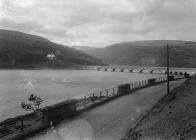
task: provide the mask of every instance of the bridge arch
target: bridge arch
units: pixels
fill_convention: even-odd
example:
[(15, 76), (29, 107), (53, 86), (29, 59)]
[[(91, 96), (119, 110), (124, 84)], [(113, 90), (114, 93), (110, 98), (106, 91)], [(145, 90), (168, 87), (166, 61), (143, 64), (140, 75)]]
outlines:
[(178, 75), (178, 72), (174, 72), (174, 75)]
[(110, 71), (111, 68), (107, 67), (106, 66), (105, 71)]
[(139, 72), (139, 70), (134, 68), (133, 70), (132, 68), (132, 72), (134, 72), (132, 73)]
[(166, 70), (160, 70), (161, 74), (166, 74)]
[(116, 68), (112, 68), (113, 73), (114, 72)]
[(190, 76), (190, 74), (186, 72), (184, 72), (184, 76), (185, 78), (189, 78)]
[(123, 72), (124, 70), (124, 68), (122, 68), (121, 67), (120, 72)]
[(150, 73), (153, 74), (154, 72), (154, 70), (150, 70), (149, 74)]
[(141, 69), (140, 68), (139, 73), (144, 73), (142, 72), (146, 69)]
[(119, 68), (115, 68), (114, 71), (116, 72), (120, 72), (122, 70)]
[(107, 71), (111, 68), (109, 67), (105, 67), (104, 66), (103, 71)]
[(153, 70), (153, 74), (161, 74), (161, 71), (159, 70), (155, 70), (157, 69)]
[(179, 76), (180, 74), (182, 77), (183, 73), (184, 72), (179, 72)]
[(124, 68), (124, 71), (122, 72), (129, 72), (131, 71), (127, 68)]
[(128, 71), (132, 73), (134, 69), (131, 69)]
[(150, 73), (151, 70), (147, 69), (143, 69), (142, 73)]
[(98, 67), (97, 69), (99, 72), (102, 68), (103, 67)]
[(124, 72), (128, 72), (130, 71), (126, 68), (121, 68), (121, 70), (119, 71)]

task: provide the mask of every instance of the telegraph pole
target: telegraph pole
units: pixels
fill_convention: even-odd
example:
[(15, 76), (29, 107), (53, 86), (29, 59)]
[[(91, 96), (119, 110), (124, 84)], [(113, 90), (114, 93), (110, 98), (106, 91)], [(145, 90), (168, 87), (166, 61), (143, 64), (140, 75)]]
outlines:
[(170, 90), (169, 92), (170, 87), (169, 80), (169, 46), (168, 43), (166, 48), (167, 50), (167, 92), (168, 96), (169, 94)]

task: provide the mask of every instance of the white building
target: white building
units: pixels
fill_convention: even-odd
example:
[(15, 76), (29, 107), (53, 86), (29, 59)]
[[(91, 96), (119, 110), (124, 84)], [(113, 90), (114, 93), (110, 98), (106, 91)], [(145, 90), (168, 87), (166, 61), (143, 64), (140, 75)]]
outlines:
[(50, 60), (54, 60), (56, 57), (52, 52), (51, 54), (49, 54), (45, 57)]

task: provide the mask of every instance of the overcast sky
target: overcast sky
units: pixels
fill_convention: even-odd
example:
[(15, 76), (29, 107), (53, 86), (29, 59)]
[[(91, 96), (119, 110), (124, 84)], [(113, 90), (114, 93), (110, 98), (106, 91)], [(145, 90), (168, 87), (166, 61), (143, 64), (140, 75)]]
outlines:
[(111, 44), (126, 41), (143, 40), (166, 39), (170, 39), (189, 40), (196, 41), (196, 0), (0, 0), (0, 28), (20, 31), (43, 36), (55, 42), (67, 45), (85, 45), (99, 47), (104, 47)]

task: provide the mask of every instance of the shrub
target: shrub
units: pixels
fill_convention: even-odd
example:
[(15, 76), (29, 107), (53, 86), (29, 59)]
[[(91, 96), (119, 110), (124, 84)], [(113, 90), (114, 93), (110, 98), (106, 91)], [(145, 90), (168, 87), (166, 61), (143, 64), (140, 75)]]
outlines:
[(41, 98), (33, 94), (32, 93), (28, 99), (29, 103), (21, 102), (21, 108), (27, 111), (31, 111), (35, 112), (40, 110), (41, 109), (40, 106), (43, 101)]

